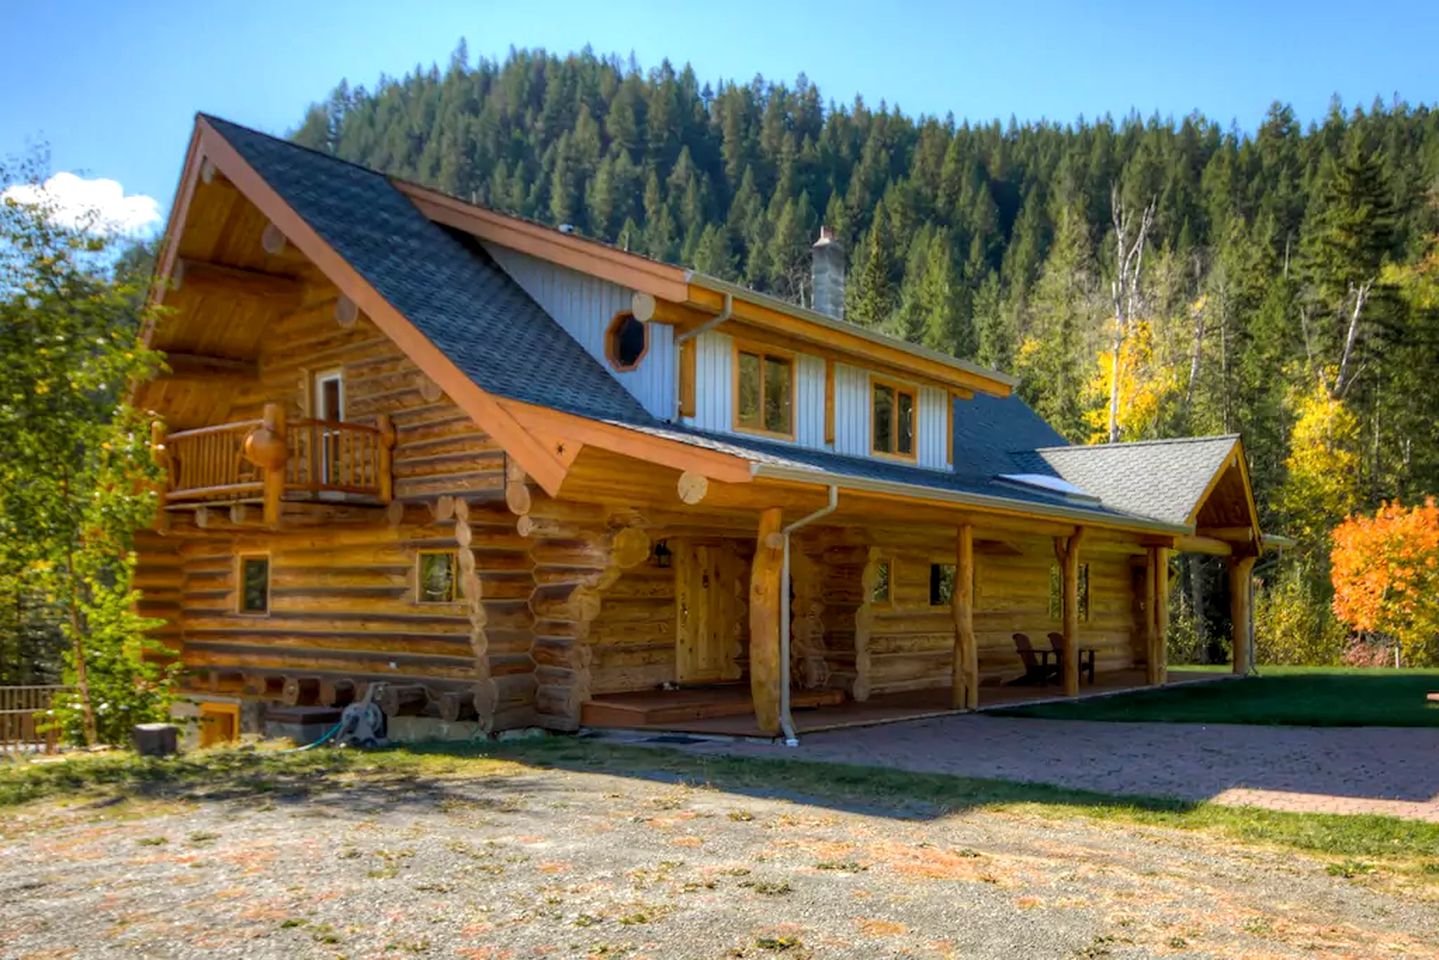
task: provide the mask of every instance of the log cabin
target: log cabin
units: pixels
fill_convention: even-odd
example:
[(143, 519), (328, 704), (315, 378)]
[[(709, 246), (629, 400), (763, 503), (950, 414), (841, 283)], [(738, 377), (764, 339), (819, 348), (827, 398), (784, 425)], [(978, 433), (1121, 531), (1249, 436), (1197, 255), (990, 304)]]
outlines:
[(1014, 394), (1014, 378), (843, 321), (844, 251), (827, 230), (814, 245), (813, 309), (469, 203), (210, 116), (197, 116), (152, 293), (165, 309), (144, 339), (169, 358), (166, 372), (137, 389), (137, 402), (155, 414), (153, 443), (166, 477), (159, 520), (136, 536), (142, 609), (184, 668), (183, 697), (216, 739), (283, 721), (294, 708), (337, 708), (370, 691), (393, 723), (408, 716), (482, 736), (522, 727), (571, 732), (586, 726), (702, 728), (705, 718), (739, 716), (757, 735), (794, 738), (796, 713), (911, 716), (918, 710), (969, 710), (1052, 679), (1049, 695), (1078, 695), (1084, 686), (1165, 684), (1170, 558), (1188, 550), (1227, 558), (1232, 588), (1234, 671), (1250, 667), (1250, 569), (1265, 546), (1239, 436), (1071, 446)]

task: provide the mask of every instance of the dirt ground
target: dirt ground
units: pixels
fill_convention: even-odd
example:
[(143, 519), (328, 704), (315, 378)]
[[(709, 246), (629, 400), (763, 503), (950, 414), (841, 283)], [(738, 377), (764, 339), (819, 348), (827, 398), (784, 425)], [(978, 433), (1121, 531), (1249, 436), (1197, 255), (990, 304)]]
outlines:
[(481, 776), (420, 778), (379, 769), (332, 778), (304, 792), (74, 802), (42, 801), (0, 812), (0, 958), (137, 957), (756, 958), (1439, 957), (1439, 891), (1287, 851), (1231, 846), (1212, 834), (981, 809), (950, 815), (919, 809), (849, 809), (775, 796), (760, 797), (637, 777), (542, 769), (505, 762)]

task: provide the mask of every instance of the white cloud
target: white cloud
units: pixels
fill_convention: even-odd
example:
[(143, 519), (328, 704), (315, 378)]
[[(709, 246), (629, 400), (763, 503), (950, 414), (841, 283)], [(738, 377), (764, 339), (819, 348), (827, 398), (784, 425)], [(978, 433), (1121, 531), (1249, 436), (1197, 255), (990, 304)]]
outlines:
[(54, 221), (62, 225), (105, 233), (136, 233), (161, 220), (158, 202), (150, 196), (139, 194), (125, 195), (122, 185), (115, 180), (102, 178), (88, 179), (69, 172), (58, 172), (40, 184), (14, 184), (0, 194), (0, 199), (11, 199), (18, 203), (39, 205), (48, 208)]

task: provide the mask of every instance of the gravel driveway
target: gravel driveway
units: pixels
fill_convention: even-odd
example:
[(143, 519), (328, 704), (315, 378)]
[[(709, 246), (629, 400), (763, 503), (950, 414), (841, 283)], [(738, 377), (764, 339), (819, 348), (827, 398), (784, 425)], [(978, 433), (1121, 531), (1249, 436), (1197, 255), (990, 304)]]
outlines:
[(1335, 875), (1330, 862), (1283, 851), (1236, 847), (1202, 833), (977, 809), (948, 816), (925, 810), (852, 809), (675, 784), (657, 779), (536, 768), (505, 762), (491, 775), (418, 779), (383, 771), (321, 780), (305, 795), (124, 801), (100, 805), (34, 804), (5, 812), (0, 820), (0, 958), (582, 957), (1049, 958), (1096, 957), (1435, 957), (1439, 935), (1439, 891), (1374, 874)]

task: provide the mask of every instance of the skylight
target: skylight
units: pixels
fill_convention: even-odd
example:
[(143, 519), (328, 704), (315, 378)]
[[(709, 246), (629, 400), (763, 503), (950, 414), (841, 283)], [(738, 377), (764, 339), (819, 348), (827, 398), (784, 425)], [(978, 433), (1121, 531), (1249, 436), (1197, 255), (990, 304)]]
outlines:
[(1012, 485), (1034, 489), (1042, 492), (1060, 495), (1068, 499), (1099, 504), (1100, 498), (1067, 481), (1060, 477), (1048, 474), (1023, 473), (1021, 474), (1000, 474), (998, 480)]

